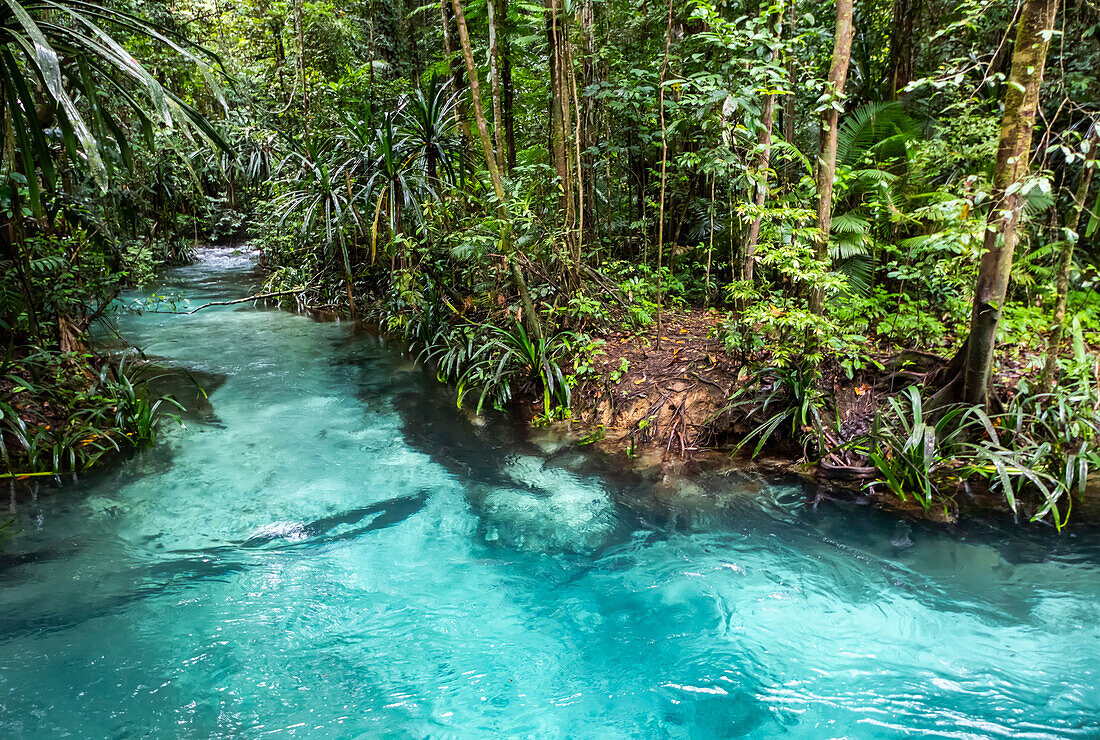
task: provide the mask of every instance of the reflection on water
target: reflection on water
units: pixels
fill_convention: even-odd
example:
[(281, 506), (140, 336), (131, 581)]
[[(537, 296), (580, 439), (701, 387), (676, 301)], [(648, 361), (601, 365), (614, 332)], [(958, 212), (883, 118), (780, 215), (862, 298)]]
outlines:
[[(545, 454), (516, 436), (506, 419), (472, 428), (443, 390), (382, 341), (337, 322), (323, 324), (282, 312), (229, 305), (189, 315), (149, 314), (122, 318), (121, 331), (152, 355), (221, 382), (210, 394), (211, 411), (167, 431), (161, 444), (114, 469), (23, 506), (19, 534), (0, 558), (0, 724), (6, 736), (256, 736), (265, 734), (422, 736), (889, 737), (1098, 737), (1100, 728), (1100, 539), (1083, 531), (1056, 538), (1049, 533), (973, 523), (953, 532), (902, 522), (869, 508), (825, 502), (815, 507), (797, 485), (710, 473), (678, 486), (607, 473), (581, 453)], [(207, 251), (203, 263), (172, 272), (167, 289), (184, 291), (193, 303), (243, 295), (255, 279), (244, 256)]]

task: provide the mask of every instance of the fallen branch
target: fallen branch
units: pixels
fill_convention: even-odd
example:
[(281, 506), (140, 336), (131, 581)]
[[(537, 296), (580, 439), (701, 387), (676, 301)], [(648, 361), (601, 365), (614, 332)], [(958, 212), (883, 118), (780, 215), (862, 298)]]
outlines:
[(225, 301), (216, 301), (207, 303), (189, 311), (179, 312), (188, 315), (193, 314), (203, 309), (215, 306), (223, 306), (239, 304), (254, 301), (290, 295), (296, 295), (306, 292), (307, 288), (303, 287), (281, 291), (251, 295), (243, 298)]
[(606, 277), (596, 270), (586, 265), (581, 265), (581, 272), (605, 291), (612, 298), (625, 308), (630, 308), (630, 303), (618, 288)]

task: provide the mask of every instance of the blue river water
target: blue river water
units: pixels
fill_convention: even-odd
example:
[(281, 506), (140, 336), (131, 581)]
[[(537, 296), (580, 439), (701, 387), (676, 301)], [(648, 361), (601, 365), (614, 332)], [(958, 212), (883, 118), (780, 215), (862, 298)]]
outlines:
[[(450, 394), (398, 350), (348, 322), (321, 322), (287, 312), (232, 304), (185, 315), (151, 312), (119, 318), (120, 333), (152, 356), (193, 373), (209, 390), (209, 405), (166, 428), (158, 444), (110, 469), (18, 503), (16, 535), (0, 551), (0, 737), (622, 737), (687, 738), (776, 737), (1100, 738), (1100, 537), (1083, 528), (1066, 534), (1008, 523), (969, 523), (952, 530), (912, 523), (855, 503), (820, 502), (797, 483), (712, 470), (685, 480), (651, 480), (517, 429), (507, 417), (481, 422), (456, 409)], [(202, 262), (168, 273), (163, 291), (183, 293), (193, 305), (244, 295), (254, 275), (247, 255), (204, 249)]]

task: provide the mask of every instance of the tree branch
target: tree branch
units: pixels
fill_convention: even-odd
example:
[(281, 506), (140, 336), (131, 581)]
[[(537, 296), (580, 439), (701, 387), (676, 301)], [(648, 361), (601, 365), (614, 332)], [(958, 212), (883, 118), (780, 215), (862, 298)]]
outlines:
[(183, 314), (190, 315), (209, 307), (232, 305), (282, 296), (299, 294), (304, 292), (309, 289), (304, 287), (275, 292), (256, 294), (235, 300), (209, 302), (189, 311), (181, 312), (177, 312)]

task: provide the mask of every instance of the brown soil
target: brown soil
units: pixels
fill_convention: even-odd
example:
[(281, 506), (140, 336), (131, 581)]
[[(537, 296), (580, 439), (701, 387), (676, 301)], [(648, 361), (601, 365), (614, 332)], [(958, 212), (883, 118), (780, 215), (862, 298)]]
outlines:
[[(659, 347), (654, 332), (610, 331), (605, 337), (604, 352), (593, 361), (598, 374), (580, 385), (574, 393), (574, 420), (580, 423), (593, 445), (606, 453), (634, 458), (634, 468), (662, 470), (665, 475), (679, 475), (696, 464), (728, 464), (733, 444), (752, 428), (730, 406), (730, 396), (750, 378), (747, 364), (727, 354), (718, 338), (723, 316), (710, 310), (692, 309), (667, 313)], [(819, 495), (835, 495), (839, 489), (860, 497), (869, 493), (878, 505), (892, 509), (905, 516), (942, 522), (955, 522), (962, 512), (1008, 511), (1001, 496), (966, 488), (944, 507), (925, 510), (914, 501), (903, 501), (882, 491), (865, 490), (876, 474), (867, 461), (844, 444), (866, 433), (881, 406), (907, 386), (924, 381), (948, 362), (946, 358), (920, 350), (887, 351), (883, 349), (869, 353), (883, 366), (849, 380), (836, 363), (825, 362), (824, 384), (831, 391), (832, 405), (826, 412), (839, 418), (839, 438), (825, 437), (829, 447), (818, 465), (807, 461), (802, 450), (792, 445), (767, 446), (762, 457), (752, 461), (745, 455), (735, 464), (742, 470), (797, 473), (821, 486)], [(998, 371), (997, 385), (1012, 394), (1021, 377), (1028, 373), (1020, 362), (1005, 362)], [(1074, 515), (1090, 520), (1100, 516), (1100, 497), (1090, 496), (1090, 504)], [(629, 364), (626, 372), (614, 380), (624, 361)]]
[[(614, 330), (606, 335), (604, 353), (596, 358), (597, 377), (582, 384), (577, 390), (574, 411), (576, 419), (602, 435), (599, 446), (612, 451), (637, 450), (644, 445), (660, 451), (662, 460), (667, 462), (674, 457), (685, 458), (690, 453), (713, 444), (726, 436), (729, 419), (728, 406), (730, 396), (739, 384), (743, 367), (732, 360), (723, 349), (717, 335), (722, 316), (714, 312), (698, 310), (667, 312), (658, 344), (656, 331), (641, 333)], [(625, 359), (629, 366), (617, 382), (613, 379)]]

